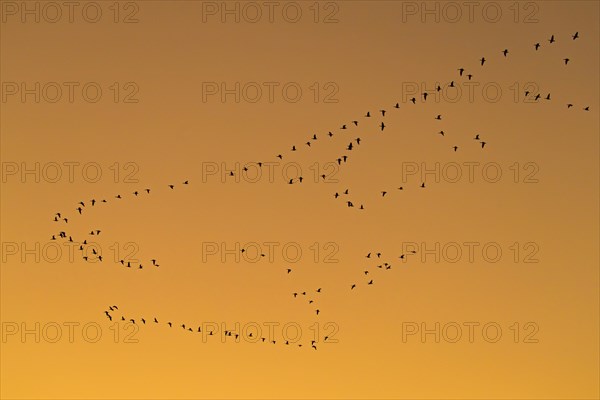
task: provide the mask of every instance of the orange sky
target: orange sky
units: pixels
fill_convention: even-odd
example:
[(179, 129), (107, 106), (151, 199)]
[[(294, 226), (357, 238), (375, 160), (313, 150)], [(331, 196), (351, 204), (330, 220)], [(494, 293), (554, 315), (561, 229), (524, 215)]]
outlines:
[(2, 324), (0, 394), (3, 399), (58, 398), (382, 398), (397, 399), (562, 398), (594, 399), (599, 397), (598, 153), (599, 111), (599, 5), (593, 1), (477, 2), (471, 10), (461, 2), (226, 2), (83, 2), (70, 8), (61, 3), (0, 1), (0, 156), (2, 160), (0, 306)]

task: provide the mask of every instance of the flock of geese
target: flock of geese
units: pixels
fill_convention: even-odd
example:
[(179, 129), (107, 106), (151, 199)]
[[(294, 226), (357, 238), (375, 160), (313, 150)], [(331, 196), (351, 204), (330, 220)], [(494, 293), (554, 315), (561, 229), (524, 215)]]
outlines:
[[(164, 322), (159, 321), (157, 317), (147, 318), (141, 317), (133, 318), (120, 313), (118, 305), (110, 305), (103, 313), (110, 321), (117, 320), (143, 327), (146, 326), (163, 326), (180, 331), (183, 333), (200, 334), (204, 334), (203, 337), (207, 337), (219, 338), (218, 329), (208, 329), (208, 324), (198, 323), (193, 324), (168, 321)], [(321, 343), (321, 339), (323, 343), (334, 343), (329, 335), (324, 335), (321, 337), (310, 340), (310, 343), (302, 341), (300, 337), (296, 340), (279, 340), (275, 337), (255, 336), (252, 332), (248, 332), (244, 340), (250, 342), (277, 345), (277, 344), (301, 348), (303, 347), (317, 350), (317, 344)], [(235, 330), (224, 330), (221, 334), (225, 342), (229, 340), (233, 342), (239, 342), (242, 333)]]
[[(402, 108), (398, 102), (390, 106), (390, 112), (384, 108), (375, 111), (369, 110), (359, 118), (355, 118), (343, 124), (336, 130), (328, 131), (323, 136), (329, 139), (350, 134), (352, 130), (366, 129), (363, 133), (387, 133), (389, 129), (389, 113)], [(383, 261), (381, 251), (367, 253), (365, 258), (376, 263), (366, 268), (356, 280), (348, 283), (347, 290), (352, 292), (375, 285), (381, 273), (387, 273), (393, 269), (392, 260)], [(77, 215), (83, 215), (95, 207), (115, 201), (121, 201), (127, 197), (132, 198), (151, 195), (154, 191), (150, 188), (143, 188), (128, 194), (118, 193), (110, 202), (105, 198), (78, 201), (74, 209)], [(322, 311), (316, 304), (316, 298), (326, 291), (319, 287), (313, 289), (294, 292), (290, 294), (295, 299), (305, 301), (308, 305), (313, 306), (312, 311), (315, 316), (321, 315)], [(352, 153), (363, 147), (364, 138), (354, 134), (349, 142), (346, 137), (343, 151), (335, 159), (338, 165), (346, 164)], [(275, 157), (281, 160), (299, 152), (302, 147), (306, 150), (314, 148), (321, 139), (321, 135), (312, 134), (303, 145), (291, 145), (288, 152), (281, 152)], [(124, 258), (118, 262), (124, 267), (141, 270), (145, 268), (159, 268), (157, 259), (153, 258), (143, 263), (133, 264)], [(102, 256), (93, 248), (89, 256), (88, 241), (84, 238), (79, 248), (85, 261), (103, 261)], [(453, 88), (460, 79), (472, 79), (474, 74), (463, 67), (459, 67), (454, 81), (450, 80), (445, 86)], [(126, 317), (122, 315), (121, 320), (140, 325), (159, 325), (158, 319)], [(482, 150), (488, 149), (489, 144), (482, 133), (472, 135), (473, 146)], [(533, 93), (527, 90), (524, 97), (537, 102), (542, 101), (547, 102), (552, 101), (551, 94)], [(354, 207), (355, 201), (349, 198), (350, 189), (335, 192), (334, 199), (343, 199), (347, 207)], [(168, 321), (164, 323), (170, 328), (177, 326), (188, 332), (201, 332), (200, 325), (196, 330), (190, 324)], [(170, 183), (164, 186), (165, 190), (173, 191), (191, 185), (188, 179), (179, 184)], [(52, 241), (60, 239), (74, 242), (73, 238), (62, 229), (52, 237)], [(70, 218), (58, 211), (53, 218), (55, 223), (69, 224)], [(479, 59), (479, 68), (484, 68), (497, 60), (493, 58), (489, 59), (484, 56)], [(118, 310), (118, 306), (111, 306), (104, 313), (111, 321)], [(437, 134), (442, 139), (451, 139), (441, 125)], [(509, 49), (499, 51), (499, 59), (511, 57)], [(289, 180), (288, 184), (300, 184), (304, 181), (302, 176)], [(446, 118), (441, 114), (433, 114), (432, 119), (442, 122)], [(448, 146), (450, 151), (457, 152), (460, 146), (451, 142)], [(240, 332), (226, 331), (225, 336), (238, 338)], [(558, 41), (553, 34), (548, 40), (548, 46), (552, 46)], [(402, 105), (402, 107), (417, 106), (417, 98), (413, 97), (409, 101), (412, 105)], [(534, 52), (538, 52), (544, 47), (538, 42), (533, 45)], [(429, 94), (426, 90), (420, 96), (421, 102), (426, 102)], [(101, 235), (101, 230), (95, 229), (89, 232), (89, 236)], [(285, 268), (284, 273), (290, 276), (294, 275), (291, 268)], [(573, 41), (579, 39), (579, 33), (575, 32), (571, 37)], [(573, 61), (566, 56), (562, 61), (567, 65)], [(390, 189), (381, 191), (381, 197), (385, 198)], [(417, 188), (426, 189), (426, 182), (422, 182)], [(314, 339), (308, 348), (317, 349)], [(590, 111), (590, 106), (581, 106), (582, 111)], [(405, 255), (400, 253), (394, 259), (404, 259)], [(565, 108), (571, 109), (575, 107), (570, 101)], [(359, 210), (365, 210), (364, 205), (357, 202)], [(259, 342), (269, 343), (263, 336)], [(441, 91), (442, 87), (438, 85), (434, 90)], [(405, 188), (401, 186), (394, 190), (401, 191)], [(326, 179), (328, 175), (322, 175), (321, 179)], [(272, 340), (271, 344), (277, 344), (276, 340)], [(229, 175), (233, 176), (234, 172), (230, 170)], [(283, 344), (290, 345), (289, 341)], [(263, 166), (259, 161), (258, 166)]]
[[(324, 136), (330, 139), (336, 137), (340, 133), (347, 136), (350, 131), (362, 129), (366, 125), (366, 132), (380, 131), (382, 134), (388, 126), (386, 116), (390, 114), (386, 109), (382, 108), (376, 112), (368, 111), (361, 117), (353, 119), (349, 122), (342, 124), (337, 130), (329, 131)], [(350, 159), (351, 152), (357, 151), (364, 139), (359, 136), (355, 137), (344, 147), (344, 153), (338, 156), (335, 160), (340, 167)], [(445, 84), (446, 88), (454, 88), (463, 79), (472, 80), (474, 74), (467, 71), (464, 67), (457, 68), (458, 76)], [(525, 99), (535, 102), (551, 100), (551, 94), (533, 93), (525, 89), (524, 94)], [(483, 150), (489, 143), (478, 133), (473, 135), (473, 145)], [(423, 91), (420, 95), (420, 99), (413, 97), (408, 101), (416, 106), (418, 101), (426, 102), (431, 92)], [(305, 143), (305, 149), (312, 149), (320, 136), (313, 134)], [(292, 145), (288, 153), (279, 153), (276, 157), (281, 160), (295, 152), (303, 146)], [(479, 59), (479, 67), (489, 66), (491, 61), (484, 56)], [(349, 188), (340, 193), (336, 191), (333, 198), (337, 199), (349, 194)], [(451, 143), (448, 147), (451, 152), (458, 152), (459, 146), (455, 143)], [(446, 117), (441, 114), (436, 114), (431, 117), (437, 121), (444, 121)], [(346, 206), (351, 208), (355, 207), (355, 201), (348, 199), (344, 199)], [(446, 132), (441, 125), (437, 135), (443, 138), (447, 138)], [(288, 180), (288, 184), (302, 183), (303, 177)], [(505, 49), (499, 52), (503, 58), (509, 58), (509, 49)], [(389, 107), (393, 111), (401, 108), (401, 104), (397, 102)], [(557, 41), (554, 34), (547, 40), (551, 46)], [(390, 188), (379, 192), (382, 198), (389, 194)], [(538, 42), (533, 45), (534, 51), (539, 51), (542, 45)], [(579, 31), (570, 36), (573, 41), (579, 38)], [(566, 56), (562, 61), (566, 65), (572, 60)], [(422, 182), (417, 188), (426, 189), (426, 182)], [(565, 104), (567, 109), (573, 108), (574, 104), (570, 102)], [(440, 92), (444, 89), (441, 85), (437, 85), (435, 91)], [(590, 111), (590, 106), (583, 106), (582, 111)], [(356, 209), (365, 210), (364, 204), (360, 204)], [(324, 174), (320, 176), (324, 181), (328, 176)], [(404, 190), (403, 185), (394, 190)], [(375, 124), (370, 122), (374, 119), (378, 119)]]

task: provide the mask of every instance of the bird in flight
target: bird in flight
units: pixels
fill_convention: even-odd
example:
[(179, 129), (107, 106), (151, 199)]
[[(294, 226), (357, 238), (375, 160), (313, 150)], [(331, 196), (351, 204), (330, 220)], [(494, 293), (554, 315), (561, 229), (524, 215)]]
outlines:
[(507, 57), (508, 51), (508, 49), (504, 49), (502, 53), (503, 53), (504, 57)]
[(541, 43), (537, 43), (534, 45), (536, 52), (538, 50), (541, 45), (539, 44)]
[(548, 41), (550, 42), (548, 43), (552, 43), (551, 44), (555, 42), (555, 39), (553, 34)]
[(577, 31), (573, 36), (572, 35), (573, 40), (577, 39), (579, 36)]
[(483, 66), (486, 60), (485, 57), (483, 57), (479, 60), (481, 61), (481, 65)]

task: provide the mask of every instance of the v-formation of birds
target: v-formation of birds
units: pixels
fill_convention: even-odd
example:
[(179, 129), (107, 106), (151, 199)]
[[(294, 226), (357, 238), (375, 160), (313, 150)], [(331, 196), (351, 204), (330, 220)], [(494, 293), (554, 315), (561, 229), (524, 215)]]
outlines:
[[(376, 111), (368, 111), (361, 117), (341, 125), (338, 130), (328, 131), (325, 136), (330, 139), (339, 133), (346, 134), (350, 131), (366, 125), (372, 127), (371, 120), (377, 120), (375, 126), (379, 132), (383, 133), (388, 126), (386, 120), (387, 110), (380, 109)], [(378, 269), (384, 272), (392, 270), (392, 265), (389, 261), (377, 263), (376, 267), (364, 269), (362, 281), (357, 280), (348, 284), (348, 290), (354, 292), (361, 286), (369, 287), (377, 283), (373, 273)], [(317, 316), (323, 313), (317, 305), (317, 301), (322, 292), (322, 288), (315, 289), (298, 291), (291, 293), (294, 299), (305, 301), (309, 305), (313, 306), (313, 313)], [(80, 215), (99, 204), (109, 203), (107, 199), (103, 198), (99, 200), (79, 201), (74, 210)], [(130, 261), (122, 259), (118, 262), (124, 267), (141, 270), (147, 267), (159, 268), (160, 264), (155, 259), (151, 259), (144, 263), (133, 265)], [(103, 261), (102, 256), (92, 247), (91, 259), (87, 249), (88, 243), (84, 238), (79, 248), (85, 261)], [(118, 194), (113, 197), (115, 201), (130, 197), (149, 195), (154, 192), (149, 187), (126, 194)], [(525, 97), (538, 101), (542, 99), (546, 101), (551, 101), (550, 92), (545, 95), (525, 91)], [(354, 151), (365, 141), (359, 137), (355, 137), (345, 147), (345, 151), (349, 152)], [(474, 134), (472, 138), (474, 143), (481, 149), (486, 149), (487, 141), (482, 138), (480, 134)], [(457, 69), (459, 78), (472, 80), (473, 74), (462, 67)], [(52, 240), (58, 240), (57, 237), (74, 243), (73, 238), (62, 230), (56, 235), (52, 235)], [(304, 145), (308, 150), (320, 139), (320, 135), (313, 134)], [(186, 180), (177, 185), (173, 183), (166, 185), (169, 190), (175, 190), (188, 185), (190, 181)], [(60, 212), (55, 214), (53, 221), (67, 223), (70, 219)], [(349, 161), (349, 153), (344, 153), (336, 159), (339, 166)], [(479, 67), (484, 67), (497, 60), (480, 57), (479, 62)], [(335, 199), (346, 197), (350, 195), (349, 188), (334, 194)], [(381, 252), (367, 253), (366, 258), (380, 260)], [(510, 58), (509, 48), (499, 51), (500, 58)], [(445, 116), (441, 114), (436, 114), (431, 117), (438, 121), (445, 121)], [(95, 229), (89, 232), (88, 236), (96, 236), (101, 234), (101, 230)], [(288, 184), (302, 183), (303, 177), (289, 180)], [(291, 145), (289, 152), (293, 153), (298, 152), (301, 146)], [(540, 51), (544, 47), (539, 43), (534, 43), (534, 52)], [(549, 46), (558, 41), (553, 34), (548, 40)], [(117, 310), (116, 306), (104, 312), (112, 320), (111, 312)], [(441, 129), (437, 134), (441, 137), (446, 138), (448, 133)], [(292, 268), (286, 268), (284, 272), (290, 276), (294, 276)], [(423, 102), (427, 101), (428, 93), (424, 91), (421, 95)], [(458, 145), (451, 145), (450, 150), (456, 153), (459, 149)], [(354, 207), (353, 201), (347, 198), (346, 203), (347, 207)], [(385, 198), (389, 194), (388, 190), (381, 190), (381, 197)], [(562, 60), (566, 66), (572, 61), (568, 56)], [(397, 110), (402, 106), (396, 102), (390, 109)], [(571, 36), (572, 41), (580, 38), (577, 32)], [(452, 79), (446, 86), (454, 87), (456, 82)], [(417, 104), (417, 99), (414, 97), (409, 100), (413, 105)], [(285, 153), (280, 153), (276, 157), (282, 161)], [(425, 189), (427, 185), (423, 181), (418, 188)], [(565, 106), (569, 109), (574, 107), (574, 103), (569, 103)], [(362, 211), (366, 208), (361, 204), (357, 208)], [(406, 255), (402, 254), (397, 257), (403, 260)], [(584, 106), (583, 111), (589, 111), (589, 106)], [(313, 340), (310, 347), (317, 349)], [(439, 91), (443, 89), (438, 85), (435, 90)], [(404, 187), (400, 186), (396, 190), (403, 191)], [(228, 336), (235, 335), (231, 332), (226, 332)], [(143, 324), (147, 323), (145, 319), (140, 319)], [(322, 175), (321, 179), (326, 179), (327, 175)], [(154, 318), (153, 322), (158, 324), (158, 320)], [(135, 323), (135, 319), (131, 318), (130, 322)], [(168, 322), (169, 328), (173, 324)], [(185, 330), (186, 325), (181, 324)], [(260, 168), (263, 163), (258, 163)], [(192, 331), (190, 326), (187, 330)], [(122, 320), (126, 320), (123, 315)]]

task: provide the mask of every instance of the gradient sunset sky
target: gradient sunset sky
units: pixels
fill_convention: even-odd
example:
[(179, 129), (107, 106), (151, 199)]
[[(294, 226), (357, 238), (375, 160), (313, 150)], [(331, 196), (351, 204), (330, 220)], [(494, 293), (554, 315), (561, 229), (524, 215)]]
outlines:
[[(0, 6), (0, 156), (2, 161), (0, 307), (2, 325), (0, 395), (4, 399), (202, 399), (206, 398), (457, 399), (599, 399), (599, 89), (600, 7), (598, 1), (466, 2), (357, 1), (317, 2), (106, 1), (80, 2), (71, 9), (60, 2), (1, 1)], [(57, 235), (62, 230), (76, 242), (95, 242), (103, 262), (83, 261), (81, 252)], [(211, 337), (182, 329), (184, 325), (215, 332)], [(234, 330), (244, 338), (236, 342), (222, 331)], [(297, 328), (302, 338), (287, 345)], [(258, 340), (273, 333), (276, 343)]]

